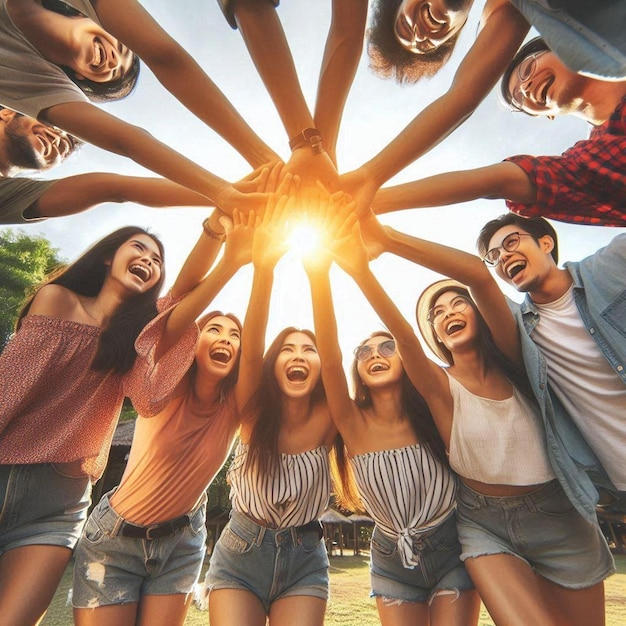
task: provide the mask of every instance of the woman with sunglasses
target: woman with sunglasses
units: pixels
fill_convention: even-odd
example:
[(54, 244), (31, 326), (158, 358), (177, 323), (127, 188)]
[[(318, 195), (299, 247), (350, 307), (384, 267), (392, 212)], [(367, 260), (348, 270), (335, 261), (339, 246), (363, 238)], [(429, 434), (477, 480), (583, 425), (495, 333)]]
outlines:
[(448, 465), (443, 444), (437, 432), (428, 408), (409, 380), (393, 336), (386, 332), (375, 332), (357, 347), (352, 367), (354, 400), (350, 395), (342, 363), (328, 271), (331, 258), (321, 259), (319, 254), (316, 260), (309, 258), (306, 262), (312, 292), (314, 317), (326, 396), (332, 416), (345, 444), (349, 465), (339, 456), (336, 489), (344, 506), (351, 510), (365, 509), (376, 520), (371, 546), (371, 595), (376, 598), (378, 613), (383, 626), (405, 624), (440, 626), (475, 626), (478, 620), (479, 600), (472, 582), (459, 557), (461, 550), (457, 535), (455, 515), (455, 478)]
[(417, 321), (427, 345), (448, 367), (442, 367), (428, 358), (415, 332), (371, 273), (365, 249), (357, 234), (335, 259), (352, 276), (396, 338), (408, 375), (429, 408), (447, 451), (451, 468), (460, 476), (457, 494), (457, 527), (463, 551), (461, 556), (494, 622), (507, 625), (598, 626), (604, 624), (603, 580), (614, 571), (613, 559), (596, 520), (580, 514), (555, 476), (562, 476), (567, 465), (557, 450), (548, 449), (543, 421), (533, 393), (544, 394), (545, 390), (532, 390), (524, 369), (521, 343), (515, 321), (502, 292), (480, 259), (459, 250), (407, 236), (368, 222), (368, 234), (378, 246), (442, 274), (455, 277), (435, 282), (421, 294), (417, 307)]
[(163, 144), (142, 129), (116, 118), (90, 102), (117, 100), (129, 94), (138, 78), (138, 58), (143, 59), (159, 80), (180, 102), (234, 146), (254, 168), (277, 159), (275, 153), (254, 133), (198, 64), (175, 40), (170, 37), (136, 0), (1, 0), (0, 6), (0, 101), (4, 106), (57, 127), (100, 148), (125, 156), (171, 180), (205, 195), (227, 210), (250, 207), (255, 198), (247, 198), (227, 182), (210, 173)]

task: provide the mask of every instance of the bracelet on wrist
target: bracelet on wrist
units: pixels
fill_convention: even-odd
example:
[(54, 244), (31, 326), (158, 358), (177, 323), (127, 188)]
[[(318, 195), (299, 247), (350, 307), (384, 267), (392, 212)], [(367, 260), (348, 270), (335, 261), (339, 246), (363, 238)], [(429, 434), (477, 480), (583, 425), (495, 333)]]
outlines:
[(213, 229), (210, 224), (210, 217), (208, 217), (203, 221), (202, 226), (203, 230), (206, 236), (210, 238), (218, 241), (222, 241), (225, 237), (225, 233), (219, 233), (214, 230)]

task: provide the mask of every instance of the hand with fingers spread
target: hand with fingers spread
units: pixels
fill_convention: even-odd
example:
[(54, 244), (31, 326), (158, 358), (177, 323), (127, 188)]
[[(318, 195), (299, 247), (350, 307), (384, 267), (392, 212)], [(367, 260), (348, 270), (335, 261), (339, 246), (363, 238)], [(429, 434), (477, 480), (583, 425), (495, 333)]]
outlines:
[(225, 229), (226, 235), (226, 240), (224, 252), (224, 262), (229, 263), (236, 267), (240, 267), (252, 261), (252, 245), (254, 234), (254, 228), (256, 220), (256, 213), (253, 211), (244, 214), (237, 209), (234, 209), (231, 223), (226, 225)]
[(287, 231), (286, 216), (293, 210), (294, 198), (283, 194), (272, 194), (266, 205), (262, 217), (257, 216), (256, 221), (252, 247), (252, 262), (256, 268), (271, 271), (285, 252), (287, 248)]
[(302, 148), (294, 150), (284, 169), (284, 174), (289, 173), (299, 176), (302, 182), (302, 187), (303, 193), (307, 189), (315, 186), (318, 181), (330, 192), (337, 190), (339, 185), (339, 176), (335, 165), (330, 158), (327, 153), (323, 151), (318, 154), (314, 154), (309, 148)]
[(335, 241), (331, 248), (332, 257), (339, 267), (355, 279), (369, 271), (369, 260), (368, 253), (364, 245), (361, 235), (359, 224), (356, 220), (352, 223), (348, 219), (343, 230), (343, 237)]

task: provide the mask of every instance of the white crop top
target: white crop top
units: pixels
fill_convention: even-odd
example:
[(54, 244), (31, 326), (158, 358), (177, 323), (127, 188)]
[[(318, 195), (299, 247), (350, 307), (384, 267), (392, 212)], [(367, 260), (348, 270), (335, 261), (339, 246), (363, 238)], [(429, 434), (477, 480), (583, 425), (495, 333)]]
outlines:
[(234, 458), (228, 472), (228, 479), (231, 488), (230, 497), (234, 509), (259, 521), (264, 521), (275, 528), (286, 528), (292, 526), (299, 526), (318, 519), (328, 506), (330, 497), (331, 483), (328, 446), (323, 446), (295, 455), (280, 453), (277, 466), (271, 475), (262, 475), (246, 466), (249, 445), (239, 442), (236, 448)]
[(504, 400), (496, 400), (480, 397), (470, 392), (447, 373), (453, 402), (453, 418), (449, 450), (449, 460), (451, 468), (461, 476), (485, 483), (522, 486), (546, 483), (555, 477), (548, 459), (545, 434), (540, 422), (540, 416), (527, 399), (513, 386), (513, 396)]

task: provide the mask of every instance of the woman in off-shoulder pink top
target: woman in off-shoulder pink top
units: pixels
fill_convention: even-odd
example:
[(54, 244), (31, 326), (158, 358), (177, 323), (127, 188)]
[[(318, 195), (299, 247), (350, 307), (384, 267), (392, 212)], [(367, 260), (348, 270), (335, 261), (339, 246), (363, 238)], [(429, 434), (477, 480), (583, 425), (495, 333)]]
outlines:
[(36, 623), (50, 603), (86, 518), (92, 484), (104, 471), (110, 441), (125, 396), (136, 382), (134, 341), (143, 327), (156, 313), (156, 302), (163, 280), (161, 242), (139, 227), (127, 227), (110, 234), (40, 287), (24, 308), (18, 320), (17, 330), (0, 357), (0, 574), (0, 612), (4, 624)]

